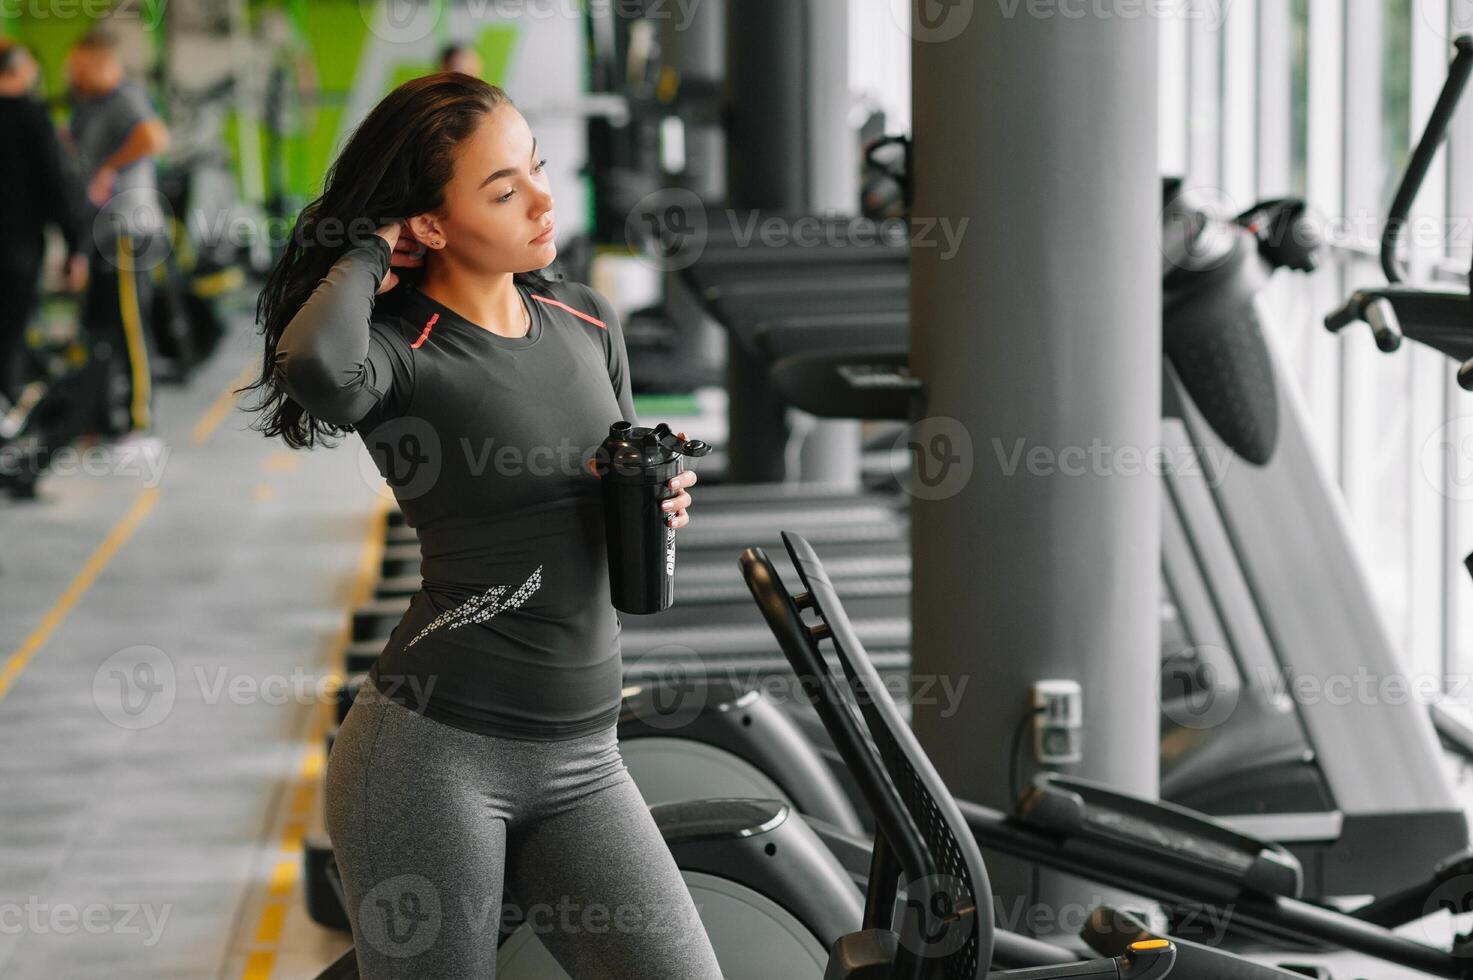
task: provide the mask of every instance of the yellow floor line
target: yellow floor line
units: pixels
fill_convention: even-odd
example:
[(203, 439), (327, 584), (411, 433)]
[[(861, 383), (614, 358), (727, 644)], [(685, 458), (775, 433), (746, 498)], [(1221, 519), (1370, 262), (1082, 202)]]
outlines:
[(252, 953), (248, 958), (243, 975), (243, 980), (268, 980), (274, 966), (275, 953)]
[[(254, 932), (253, 948), (246, 957), (241, 980), (269, 980), (275, 967), (289, 903), (294, 900), (301, 871), (305, 816), (317, 802), (326, 761), (324, 741), (326, 732), (335, 719), (334, 705), (325, 704), (319, 707), (309, 727), (294, 782), (296, 787), (284, 797), (289, 800), (276, 846), (277, 852), (266, 897), (260, 911)], [(387, 524), (388, 505), (381, 499), (369, 523), (369, 531), (349, 592), (349, 603), (356, 605), (368, 599), (378, 576)], [(344, 623), (329, 645), (336, 659), (350, 641), (350, 624), (345, 616)]]
[[(117, 522), (58, 599), (42, 618), (40, 623), (13, 653), (9, 655), (0, 671), (0, 699), (4, 698), (21, 672), (90, 587), (101, 572), (158, 502), (161, 490), (155, 486), (143, 490), (125, 515)], [(252, 367), (249, 363), (230, 383), (195, 425), (190, 445), (197, 445), (207, 439), (234, 402), (233, 390), (243, 384), (249, 377)]]
[(255, 364), (247, 363), (240, 373), (228, 384), (192, 429), (189, 441), (189, 446), (197, 446), (207, 440), (218, 426), (235, 406), (237, 397), (234, 390), (248, 382), (255, 371)]
[(300, 464), (300, 453), (290, 450), (279, 450), (268, 455), (263, 462), (263, 468), (268, 472), (289, 472), (295, 470)]
[(31, 633), (16, 651), (9, 656), (0, 672), (0, 699), (4, 698), (21, 672), (33, 657), (45, 644), (55, 630), (157, 503), (161, 492), (157, 487), (143, 490), (128, 511), (112, 529)]

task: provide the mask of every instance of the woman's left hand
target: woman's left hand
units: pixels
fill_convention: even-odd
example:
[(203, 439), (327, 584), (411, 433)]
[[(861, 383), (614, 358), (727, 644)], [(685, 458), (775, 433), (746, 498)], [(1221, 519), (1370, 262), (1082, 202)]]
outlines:
[[(687, 470), (668, 481), (669, 488), (679, 491), (675, 496), (662, 501), (662, 507), (668, 528), (675, 529), (683, 528), (691, 522), (687, 510), (693, 501), (687, 489), (696, 484), (698, 478), (694, 471)], [(602, 478), (604, 469), (596, 457), (588, 460), (587, 465), (592, 474)], [(685, 432), (681, 432), (676, 435), (683, 440), (688, 438)]]
[[(662, 501), (662, 508), (666, 515), (667, 527), (677, 530), (689, 524), (690, 520), (687, 510), (693, 501), (687, 489), (696, 483), (698, 478), (694, 471), (687, 470), (668, 481), (668, 486), (672, 489), (679, 491), (678, 495)], [(679, 432), (676, 436), (683, 440), (688, 438), (685, 432)]]

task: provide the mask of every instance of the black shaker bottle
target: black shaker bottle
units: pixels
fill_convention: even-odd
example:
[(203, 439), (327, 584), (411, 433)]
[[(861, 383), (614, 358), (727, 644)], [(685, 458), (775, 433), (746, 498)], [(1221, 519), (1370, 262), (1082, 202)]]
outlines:
[(679, 493), (670, 489), (667, 482), (685, 470), (684, 457), (704, 457), (712, 447), (699, 440), (680, 440), (664, 422), (652, 428), (633, 426), (629, 421), (613, 422), (608, 436), (601, 447), (599, 458), (606, 466), (602, 479), (609, 570), (613, 605), (628, 614), (651, 614), (672, 606), (674, 595), (675, 531), (667, 526), (660, 502)]

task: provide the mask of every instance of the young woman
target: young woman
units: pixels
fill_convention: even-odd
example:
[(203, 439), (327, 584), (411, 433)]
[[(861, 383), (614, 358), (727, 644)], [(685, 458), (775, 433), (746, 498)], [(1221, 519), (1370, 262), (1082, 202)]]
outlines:
[[(590, 288), (537, 275), (555, 257), (553, 197), (529, 126), (501, 90), (462, 73), (441, 73), (407, 82), (381, 101), (354, 133), (327, 177), (323, 196), (306, 208), (258, 303), (265, 343), (259, 429), (299, 449), (355, 429), (368, 446), (421, 543), (423, 585), (385, 647), (335, 741), (326, 779), (327, 823), (342, 876), (363, 977), (493, 978), (502, 919), (526, 921), (571, 977), (714, 980), (721, 975), (685, 885), (621, 759), (614, 732), (622, 685), (617, 618), (611, 604), (597, 471), (589, 462), (615, 420), (635, 420), (624, 340), (609, 304)], [(667, 523), (685, 527), (694, 473), (675, 477)]]

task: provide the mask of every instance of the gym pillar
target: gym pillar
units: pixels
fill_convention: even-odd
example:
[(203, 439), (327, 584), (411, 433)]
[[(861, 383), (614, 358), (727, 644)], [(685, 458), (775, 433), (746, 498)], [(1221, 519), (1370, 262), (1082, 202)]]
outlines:
[[(727, 4), (725, 113), (727, 121), (727, 201), (734, 210), (760, 209), (771, 215), (790, 217), (814, 213), (856, 214), (858, 205), (858, 146), (849, 122), (848, 5), (834, 0), (741, 0)], [(731, 446), (727, 473), (734, 482), (766, 482), (801, 476), (804, 481), (859, 484), (859, 423), (846, 420), (804, 419), (806, 433), (797, 467), (786, 466), (780, 453), (787, 440), (787, 409), (774, 404), (766, 378), (767, 363), (748, 355), (733, 342), (728, 364), (732, 419), (741, 420), (747, 437)]]
[[(1158, 786), (1159, 484), (1145, 464), (1160, 438), (1160, 273), (1156, 108), (1157, 25), (1148, 13), (1070, 17), (1063, 6), (922, 0), (912, 22), (915, 214), (912, 256), (912, 370), (925, 384), (926, 402), (913, 437), (913, 485), (913, 690), (932, 695), (916, 705), (914, 726), (956, 795), (1011, 810), (1009, 775), (1015, 734), (1028, 716), (1034, 681), (1070, 678), (1083, 689), (1083, 762), (1065, 770), (1152, 797)], [(994, 888), (1005, 901), (1028, 892), (1022, 868), (989, 855)], [(1053, 883), (1033, 897), (1040, 902), (1087, 901)], [(954, 711), (929, 678), (967, 686)], [(1031, 737), (1018, 742), (1022, 779), (1034, 772)], [(961, 247), (948, 255), (947, 222)]]

